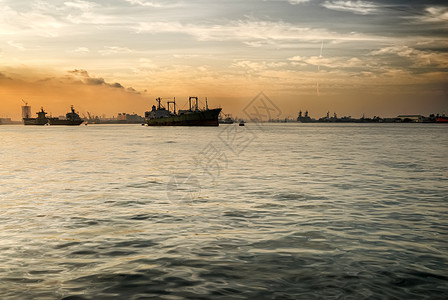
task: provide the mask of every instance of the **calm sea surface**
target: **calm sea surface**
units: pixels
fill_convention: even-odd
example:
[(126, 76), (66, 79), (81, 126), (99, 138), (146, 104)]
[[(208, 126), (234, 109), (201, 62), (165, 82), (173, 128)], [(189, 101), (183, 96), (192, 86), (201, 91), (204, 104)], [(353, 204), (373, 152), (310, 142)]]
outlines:
[(250, 123), (244, 127), (225, 125), (215, 128), (145, 127), (138, 125), (94, 125), (75, 127), (50, 127), (0, 126), (0, 299), (248, 299), (448, 299), (448, 126), (441, 124), (269, 124), (258, 126)]

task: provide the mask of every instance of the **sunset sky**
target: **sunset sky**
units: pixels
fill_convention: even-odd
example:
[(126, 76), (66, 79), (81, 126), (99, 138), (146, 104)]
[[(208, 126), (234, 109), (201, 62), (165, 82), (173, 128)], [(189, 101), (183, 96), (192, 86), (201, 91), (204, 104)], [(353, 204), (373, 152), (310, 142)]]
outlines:
[(180, 108), (187, 102), (189, 96), (207, 97), (209, 106), (221, 106), (224, 112), (243, 117), (242, 110), (261, 90), (280, 108), (283, 117), (296, 117), (299, 110), (309, 110), (312, 117), (321, 117), (328, 111), (355, 117), (381, 115), (448, 113), (448, 5), (446, 1), (438, 1), (250, 0), (101, 0), (94, 1), (67, 0), (0, 0), (0, 117), (19, 119), (22, 99), (31, 104), (33, 113), (42, 106), (54, 115), (66, 114), (72, 104), (82, 113), (111, 116), (121, 112), (142, 114), (154, 104), (157, 97), (175, 98)]

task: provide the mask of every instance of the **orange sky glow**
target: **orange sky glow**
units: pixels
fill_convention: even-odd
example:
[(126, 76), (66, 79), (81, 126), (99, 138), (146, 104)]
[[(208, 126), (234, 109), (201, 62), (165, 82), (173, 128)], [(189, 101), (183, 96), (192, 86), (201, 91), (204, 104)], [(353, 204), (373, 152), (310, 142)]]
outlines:
[(73, 104), (81, 115), (91, 114), (111, 117), (123, 112), (143, 115), (155, 102), (155, 97), (175, 98), (179, 108), (185, 107), (189, 96), (198, 96), (204, 104), (206, 96), (210, 107), (222, 106), (223, 112), (244, 118), (242, 110), (259, 92), (264, 92), (280, 109), (282, 118), (296, 118), (299, 110), (308, 110), (312, 117), (321, 117), (328, 111), (354, 117), (378, 115), (391, 118), (399, 114), (448, 113), (448, 7), (436, 1), (412, 6), (400, 1), (349, 1), (267, 0), (191, 2), (122, 0), (118, 1), (22, 1), (0, 0), (3, 11), (0, 21), (0, 116), (20, 120), (22, 100), (31, 104), (33, 114), (42, 107), (54, 116), (64, 115)]

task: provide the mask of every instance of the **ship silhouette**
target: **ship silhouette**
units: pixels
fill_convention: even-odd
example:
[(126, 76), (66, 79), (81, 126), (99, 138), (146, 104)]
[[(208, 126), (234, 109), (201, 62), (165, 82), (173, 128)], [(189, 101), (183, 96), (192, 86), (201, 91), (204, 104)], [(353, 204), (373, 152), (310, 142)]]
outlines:
[[(218, 117), (221, 111), (221, 108), (209, 109), (207, 104), (205, 109), (199, 109), (198, 104), (198, 97), (189, 97), (189, 110), (180, 110), (176, 113), (176, 101), (167, 101), (167, 108), (163, 107), (161, 103), (161, 98), (155, 99), (158, 103), (157, 108), (154, 104), (151, 111), (145, 112), (146, 124), (149, 126), (219, 126)], [(170, 111), (170, 104), (173, 104), (173, 112)]]

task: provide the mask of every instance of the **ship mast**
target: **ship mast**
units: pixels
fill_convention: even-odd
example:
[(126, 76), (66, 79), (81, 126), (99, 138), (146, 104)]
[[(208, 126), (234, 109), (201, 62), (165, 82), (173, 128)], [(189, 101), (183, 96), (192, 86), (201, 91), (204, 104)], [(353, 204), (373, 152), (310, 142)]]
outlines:
[(192, 98), (193, 99), (196, 101), (195, 104), (195, 111), (199, 110), (198, 105), (198, 97), (189, 97), (189, 110), (192, 111), (191, 102)]
[(174, 101), (167, 101), (168, 111), (170, 110), (170, 103), (172, 103), (174, 107), (174, 114), (176, 114), (176, 105), (175, 98), (174, 96)]

